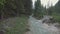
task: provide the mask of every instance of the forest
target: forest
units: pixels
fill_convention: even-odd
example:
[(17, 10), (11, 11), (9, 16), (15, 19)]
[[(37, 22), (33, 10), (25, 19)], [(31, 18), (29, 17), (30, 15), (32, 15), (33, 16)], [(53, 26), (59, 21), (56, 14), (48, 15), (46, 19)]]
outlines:
[[(43, 7), (43, 5), (42, 5), (40, 0), (35, 1), (35, 5), (34, 4), (35, 8), (32, 8), (33, 6), (32, 6), (32, 0), (0, 0), (0, 34), (4, 33), (3, 34), (17, 34), (18, 33), (18, 34), (24, 34), (25, 31), (29, 30), (29, 29), (27, 29), (28, 26), (27, 26), (28, 19), (30, 15), (32, 15), (33, 14), (33, 17), (35, 17), (36, 19), (40, 19), (43, 18), (44, 15), (52, 16), (54, 20), (59, 23), (60, 23), (60, 0), (57, 2), (55, 6), (53, 6), (52, 5), (49, 8)], [(17, 32), (18, 30), (19, 32)], [(14, 20), (16, 20), (14, 21)], [(49, 6), (49, 5), (48, 5)], [(10, 21), (9, 21), (10, 20)], [(15, 21), (16, 21), (16, 22)]]

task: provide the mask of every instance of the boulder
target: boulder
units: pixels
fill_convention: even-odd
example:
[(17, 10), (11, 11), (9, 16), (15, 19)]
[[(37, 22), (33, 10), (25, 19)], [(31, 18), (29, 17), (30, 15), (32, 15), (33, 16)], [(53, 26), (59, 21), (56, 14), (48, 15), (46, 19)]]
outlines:
[(55, 19), (53, 17), (49, 16), (44, 16), (43, 21), (43, 23), (53, 23), (51, 24), (55, 23)]

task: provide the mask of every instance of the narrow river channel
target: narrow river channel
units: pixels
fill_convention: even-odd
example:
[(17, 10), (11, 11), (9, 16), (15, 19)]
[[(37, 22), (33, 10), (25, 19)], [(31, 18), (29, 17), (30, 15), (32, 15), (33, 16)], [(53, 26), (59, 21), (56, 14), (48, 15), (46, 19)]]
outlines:
[(48, 25), (44, 23), (45, 24), (42, 24), (42, 20), (38, 20), (33, 17), (30, 16), (29, 20), (30, 28), (32, 34), (59, 34), (59, 32), (57, 28), (53, 26), (48, 26)]

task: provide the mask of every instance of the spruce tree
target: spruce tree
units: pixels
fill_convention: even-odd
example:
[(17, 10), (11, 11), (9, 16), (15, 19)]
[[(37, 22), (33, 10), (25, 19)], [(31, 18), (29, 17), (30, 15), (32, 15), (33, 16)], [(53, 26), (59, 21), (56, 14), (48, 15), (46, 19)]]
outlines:
[(27, 14), (29, 14), (29, 16), (32, 12), (32, 0), (26, 0), (24, 1), (24, 5), (26, 13)]
[(38, 0), (35, 2), (35, 7), (34, 16), (40, 18), (42, 17), (42, 11), (41, 2), (42, 1)]
[(58, 13), (60, 13), (60, 0), (59, 0), (57, 4), (55, 6), (55, 11)]
[(52, 6), (47, 9), (48, 13), (48, 15), (50, 15), (51, 17), (53, 10), (53, 6), (51, 5)]

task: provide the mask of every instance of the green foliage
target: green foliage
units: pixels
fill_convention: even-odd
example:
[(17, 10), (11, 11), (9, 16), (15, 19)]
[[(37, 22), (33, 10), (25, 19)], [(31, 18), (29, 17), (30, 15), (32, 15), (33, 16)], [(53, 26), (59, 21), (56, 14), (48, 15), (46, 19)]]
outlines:
[(0, 0), (0, 4), (3, 5), (4, 5), (4, 1), (6, 0)]
[(35, 3), (34, 15), (36, 17), (41, 18), (42, 16), (42, 8), (40, 0), (37, 0)]
[(52, 6), (47, 9), (48, 13), (48, 15), (52, 15), (53, 11), (53, 6)]
[(59, 0), (57, 4), (55, 6), (55, 11), (58, 13), (60, 13), (60, 0)]
[[(9, 18), (7, 22), (7, 20), (4, 20), (1, 22), (0, 23), (3, 23), (0, 25), (5, 24), (5, 32), (6, 30), (5, 34), (24, 34), (27, 30), (26, 31), (28, 22), (28, 17), (24, 16), (20, 16), (22, 17), (17, 17)], [(7, 26), (9, 27), (6, 27)], [(1, 28), (1, 27), (0, 26), (0, 28)], [(3, 29), (4, 29), (4, 28), (3, 27)]]
[[(25, 0), (24, 3), (25, 10), (26, 14), (31, 15), (32, 11), (32, 0)], [(26, 1), (26, 2), (25, 3), (25, 1)]]
[[(11, 17), (21, 16), (23, 13), (25, 16), (30, 15), (31, 15), (32, 11), (32, 0), (0, 0), (0, 19), (3, 18), (3, 19)], [(27, 18), (23, 16), (24, 17), (20, 17), (16, 19), (15, 20), (13, 23), (13, 19), (12, 17), (12, 21), (4, 22), (6, 21), (0, 23), (1, 24), (0, 25), (3, 25), (3, 24), (8, 23), (10, 22), (11, 23), (16, 25), (12, 28), (8, 27), (7, 30), (6, 34), (23, 34), (24, 33), (26, 29), (26, 24), (29, 22), (25, 21), (28, 19)], [(3, 27), (3, 26), (0, 27), (0, 28)], [(2, 24), (1, 23), (4, 23)]]
[(0, 0), (0, 18), (2, 14), (3, 18), (5, 18), (15, 16), (20, 16), (22, 14), (27, 15), (31, 15), (32, 11), (32, 0), (27, 1), (29, 0)]
[(57, 22), (60, 22), (60, 0), (59, 0), (53, 8), (52, 11), (53, 12), (52, 15)]
[(56, 21), (60, 23), (60, 14), (56, 14), (56, 13), (52, 15)]
[(4, 6), (5, 0), (0, 0), (0, 12)]
[(47, 10), (46, 5), (44, 8), (42, 5), (42, 15), (47, 15)]

